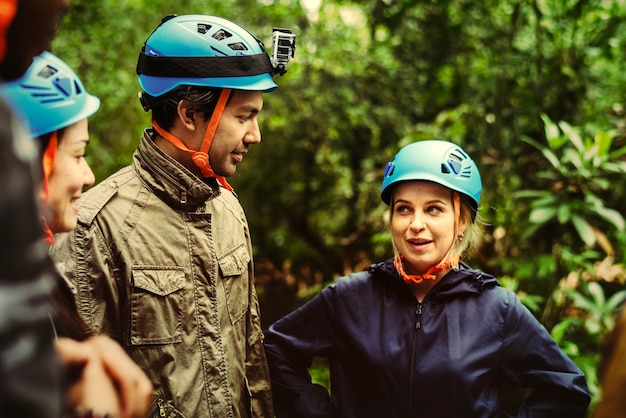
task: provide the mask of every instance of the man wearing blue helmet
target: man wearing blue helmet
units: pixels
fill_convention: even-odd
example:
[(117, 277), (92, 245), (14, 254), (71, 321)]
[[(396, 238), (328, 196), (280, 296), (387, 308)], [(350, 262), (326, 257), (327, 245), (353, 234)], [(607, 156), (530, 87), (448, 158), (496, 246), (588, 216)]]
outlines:
[[(131, 164), (86, 192), (80, 202), (78, 228), (70, 235), (58, 237), (52, 254), (56, 261), (64, 262), (67, 276), (78, 285), (77, 299), (82, 316), (92, 327), (117, 339), (151, 379), (158, 395), (157, 403), (164, 416), (207, 417), (273, 417), (268, 367), (263, 349), (257, 296), (254, 288), (251, 240), (245, 213), (226, 178), (234, 173), (250, 146), (260, 142), (261, 136), (257, 119), (263, 105), (263, 93), (277, 89), (272, 77), (275, 72), (284, 72), (284, 60), (271, 61), (261, 42), (240, 26), (223, 18), (203, 15), (167, 16), (148, 38), (140, 51), (137, 70), (142, 91), (140, 97), (143, 108), (152, 113), (152, 127), (145, 131)], [(279, 45), (293, 55), (293, 36), (287, 30), (279, 35)]]
[[(480, 231), (476, 221), (482, 186), (479, 172), (474, 162), (462, 148), (448, 141), (428, 140), (410, 144), (401, 149), (385, 169), (381, 197), (390, 208), (390, 225), (394, 255), (391, 259), (371, 265), (368, 270), (341, 278), (303, 306), (273, 324), (267, 332), (265, 343), (271, 375), (277, 417), (408, 418), (440, 418), (541, 417), (584, 418), (590, 399), (584, 375), (560, 349), (547, 331), (520, 302), (515, 294), (501, 287), (495, 277), (474, 269), (459, 260), (461, 255), (477, 246)], [(326, 357), (330, 363), (331, 397), (324, 387), (313, 384), (307, 369), (314, 357)], [(528, 390), (529, 396), (510, 410), (500, 403), (509, 387)]]

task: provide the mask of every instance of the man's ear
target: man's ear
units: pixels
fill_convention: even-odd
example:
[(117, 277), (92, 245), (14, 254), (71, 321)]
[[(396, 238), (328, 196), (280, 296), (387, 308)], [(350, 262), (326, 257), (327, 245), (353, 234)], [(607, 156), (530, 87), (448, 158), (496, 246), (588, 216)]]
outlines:
[(177, 106), (177, 116), (181, 124), (187, 129), (191, 131), (195, 131), (197, 127), (196, 126), (196, 118), (190, 102), (184, 99), (180, 100)]

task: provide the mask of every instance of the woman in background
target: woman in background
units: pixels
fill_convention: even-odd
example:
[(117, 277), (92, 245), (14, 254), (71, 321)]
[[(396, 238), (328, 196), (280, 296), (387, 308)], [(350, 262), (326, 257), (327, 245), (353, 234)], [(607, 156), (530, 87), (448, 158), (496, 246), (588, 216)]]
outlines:
[[(461, 255), (477, 246), (479, 234), (476, 219), (482, 187), (479, 171), (472, 159), (461, 147), (446, 141), (429, 140), (413, 143), (401, 149), (385, 169), (381, 198), (388, 205), (394, 258), (373, 265), (366, 271), (343, 277), (298, 309), (273, 324), (266, 333), (265, 344), (270, 370), (277, 417), (406, 418), (488, 418), (509, 416), (500, 403), (505, 386), (529, 389), (529, 394), (514, 414), (519, 417), (583, 418), (590, 400), (584, 375), (560, 349), (547, 331), (520, 302), (515, 294), (501, 287), (494, 276), (475, 269), (460, 261)], [(325, 388), (312, 383), (308, 370), (314, 357), (327, 358), (330, 365), (330, 397)]]

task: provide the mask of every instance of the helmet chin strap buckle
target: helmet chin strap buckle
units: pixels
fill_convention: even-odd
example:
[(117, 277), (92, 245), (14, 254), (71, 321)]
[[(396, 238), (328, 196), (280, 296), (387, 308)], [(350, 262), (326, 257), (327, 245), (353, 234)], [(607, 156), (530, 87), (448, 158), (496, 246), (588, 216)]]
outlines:
[(201, 172), (204, 177), (215, 177), (215, 174), (212, 169), (209, 162), (209, 158), (208, 154), (204, 152), (199, 151), (192, 154), (192, 159), (194, 163), (201, 171)]

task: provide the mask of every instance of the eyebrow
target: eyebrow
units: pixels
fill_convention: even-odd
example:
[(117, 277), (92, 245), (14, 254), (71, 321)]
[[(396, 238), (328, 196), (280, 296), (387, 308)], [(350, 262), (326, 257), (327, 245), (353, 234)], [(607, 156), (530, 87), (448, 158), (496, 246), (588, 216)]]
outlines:
[[(437, 203), (448, 206), (450, 204), (441, 199), (437, 198), (436, 199), (432, 199), (424, 203), (429, 204)], [(412, 204), (412, 202), (408, 200), (404, 199), (398, 199), (394, 201), (394, 205), (400, 203), (405, 203)]]
[(253, 105), (246, 104), (236, 109), (237, 112), (248, 112), (257, 114), (262, 110), (258, 107)]
[(78, 139), (72, 143), (74, 144), (68, 144), (68, 146), (74, 146), (78, 147), (83, 145), (84, 143), (85, 147), (89, 145), (90, 143), (90, 139), (88, 138), (84, 138), (82, 139)]

